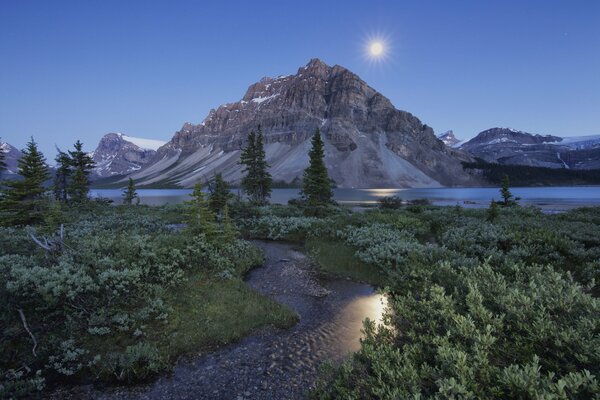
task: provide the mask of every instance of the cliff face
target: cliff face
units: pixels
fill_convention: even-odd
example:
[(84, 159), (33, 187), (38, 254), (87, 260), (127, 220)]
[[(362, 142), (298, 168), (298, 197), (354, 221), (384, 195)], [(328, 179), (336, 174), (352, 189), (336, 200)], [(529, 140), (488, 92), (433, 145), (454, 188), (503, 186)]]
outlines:
[(261, 126), (265, 136), (265, 149), (274, 179), (288, 182), (301, 175), (307, 164), (310, 139), (316, 128), (320, 128), (325, 142), (326, 162), (330, 175), (340, 187), (431, 187), (469, 184), (472, 178), (463, 171), (460, 161), (471, 158), (465, 153), (449, 148), (435, 136), (433, 130), (408, 112), (397, 110), (388, 99), (370, 87), (355, 74), (340, 66), (331, 67), (314, 58), (294, 75), (265, 78), (250, 86), (241, 101), (223, 105), (211, 111), (202, 123), (197, 125), (186, 123), (165, 146), (161, 147), (151, 161), (132, 177), (141, 184), (167, 182), (189, 187), (199, 180), (206, 180), (215, 172), (222, 172), (227, 180), (238, 181), (242, 172), (237, 162), (249, 131)]
[(139, 170), (150, 161), (156, 153), (156, 151), (164, 142), (152, 140), (135, 138), (118, 133), (108, 133), (100, 141), (96, 150), (90, 154), (96, 164), (94, 172), (99, 177), (107, 177), (115, 175), (126, 175)]
[(509, 128), (492, 128), (480, 133), (474, 138), (462, 144), (460, 148), (476, 157), (484, 159), (485, 161), (506, 164), (547, 167), (555, 168), (590, 169), (600, 169), (600, 136), (560, 137), (556, 136), (532, 134)]

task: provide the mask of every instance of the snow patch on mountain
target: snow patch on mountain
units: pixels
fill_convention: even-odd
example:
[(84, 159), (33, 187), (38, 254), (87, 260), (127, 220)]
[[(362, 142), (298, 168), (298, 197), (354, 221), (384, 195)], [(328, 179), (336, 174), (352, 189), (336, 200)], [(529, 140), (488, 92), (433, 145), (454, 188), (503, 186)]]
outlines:
[(146, 150), (153, 150), (155, 151), (167, 143), (164, 141), (153, 139), (138, 138), (122, 134), (121, 132), (117, 134), (124, 140), (134, 144), (140, 148)]

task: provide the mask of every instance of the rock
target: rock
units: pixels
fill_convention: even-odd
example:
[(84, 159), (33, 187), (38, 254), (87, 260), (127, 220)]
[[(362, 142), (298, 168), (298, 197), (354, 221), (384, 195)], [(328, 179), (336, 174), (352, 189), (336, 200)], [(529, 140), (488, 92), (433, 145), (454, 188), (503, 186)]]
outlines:
[(169, 180), (190, 188), (195, 182), (209, 178), (216, 172), (221, 172), (226, 180), (236, 183), (241, 179), (241, 169), (238, 163), (241, 148), (245, 145), (247, 134), (261, 125), (265, 138), (265, 150), (274, 180), (290, 182), (301, 177), (307, 164), (311, 138), (317, 127), (321, 129), (326, 151), (325, 161), (331, 177), (339, 187), (435, 187), (447, 185), (466, 185), (474, 179), (464, 171), (460, 162), (472, 158), (459, 150), (449, 148), (436, 138), (432, 129), (408, 112), (397, 110), (387, 98), (370, 87), (354, 73), (341, 66), (329, 66), (317, 59), (313, 59), (293, 75), (264, 78), (250, 86), (240, 101), (223, 105), (211, 111), (200, 125), (185, 123), (167, 144), (160, 149), (142, 169), (133, 173), (132, 177), (140, 184)]
[(564, 138), (556, 136), (533, 134), (509, 128), (494, 128), (481, 132), (472, 139), (462, 144), (460, 149), (489, 162), (505, 164), (555, 168), (592, 169), (600, 169), (600, 136), (584, 136), (572, 138)]
[(18, 160), (21, 158), (22, 154), (18, 149), (11, 145), (5, 142), (0, 142), (0, 149), (5, 155), (4, 161), (6, 165), (6, 170), (0, 171), (0, 177), (6, 177), (12, 175), (17, 174), (18, 168)]
[(94, 171), (98, 177), (107, 177), (115, 175), (125, 175), (140, 170), (144, 165), (148, 164), (158, 149), (164, 142), (154, 140), (135, 138), (124, 135), (120, 133), (107, 133), (100, 141), (95, 151), (90, 154), (96, 164)]

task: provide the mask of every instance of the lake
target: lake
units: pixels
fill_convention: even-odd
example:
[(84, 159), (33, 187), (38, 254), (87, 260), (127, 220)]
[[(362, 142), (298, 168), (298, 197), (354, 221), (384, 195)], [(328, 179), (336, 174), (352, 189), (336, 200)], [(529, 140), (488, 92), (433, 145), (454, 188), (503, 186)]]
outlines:
[[(390, 196), (398, 196), (404, 200), (427, 199), (436, 205), (454, 205), (458, 204), (465, 207), (487, 207), (492, 199), (500, 200), (499, 188), (411, 188), (409, 189), (334, 189), (334, 197), (339, 203), (349, 205), (376, 204), (379, 198)], [(518, 202), (522, 205), (533, 205), (549, 210), (563, 210), (576, 207), (595, 205), (600, 205), (600, 186), (579, 186), (575, 187), (531, 187), (511, 188), (512, 193), (522, 199)], [(142, 204), (159, 205), (179, 203), (190, 199), (191, 189), (137, 189)], [(271, 203), (286, 204), (288, 200), (299, 197), (299, 189), (274, 189), (271, 198)], [(117, 189), (98, 189), (90, 191), (93, 197), (104, 197), (120, 203), (122, 198), (122, 191)], [(238, 189), (233, 189), (233, 193), (238, 194)]]

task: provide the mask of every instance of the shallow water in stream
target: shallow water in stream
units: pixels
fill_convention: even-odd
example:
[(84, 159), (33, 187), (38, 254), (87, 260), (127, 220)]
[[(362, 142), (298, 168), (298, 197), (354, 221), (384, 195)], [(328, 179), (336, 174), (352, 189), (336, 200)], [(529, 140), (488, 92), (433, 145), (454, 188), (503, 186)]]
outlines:
[(266, 257), (264, 265), (251, 271), (246, 278), (247, 283), (259, 291), (294, 309), (300, 315), (300, 321), (292, 328), (285, 330), (267, 328), (211, 353), (179, 360), (171, 376), (163, 377), (149, 385), (130, 388), (120, 388), (88, 389), (85, 394), (87, 398), (118, 399), (296, 399), (304, 397), (317, 378), (320, 365), (329, 359), (337, 363), (359, 348), (363, 319), (368, 318), (379, 322), (385, 306), (385, 298), (375, 292), (371, 286), (342, 279), (335, 279), (321, 275), (308, 263), (307, 259), (294, 245), (269, 242), (254, 242), (264, 250)]

